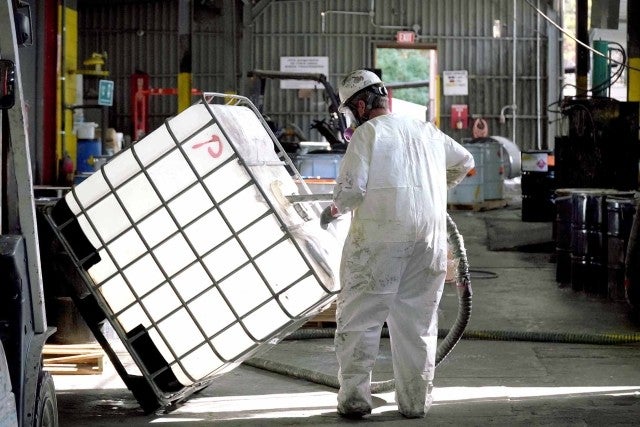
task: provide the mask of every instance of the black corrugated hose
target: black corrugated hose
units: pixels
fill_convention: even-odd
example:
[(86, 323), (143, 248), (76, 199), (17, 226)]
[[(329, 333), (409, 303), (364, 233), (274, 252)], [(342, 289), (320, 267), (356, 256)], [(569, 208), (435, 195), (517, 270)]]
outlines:
[[(461, 338), (477, 340), (544, 342), (576, 344), (613, 345), (640, 343), (640, 334), (636, 333), (618, 334), (596, 334), (522, 331), (486, 330), (469, 331), (465, 329), (470, 318), (472, 293), (470, 283), (470, 272), (462, 238), (453, 220), (448, 216), (447, 221), (448, 237), (452, 247), (454, 257), (459, 260), (458, 268), (456, 272), (456, 279), (458, 295), (458, 315), (451, 330), (439, 329), (438, 337), (443, 339), (437, 348), (436, 365), (442, 362)], [(335, 388), (339, 388), (338, 379), (334, 376), (261, 358), (254, 358), (243, 362), (248, 365)], [(310, 339), (333, 338), (336, 330), (329, 328), (303, 328), (290, 335), (285, 339)], [(395, 385), (394, 380), (371, 383), (371, 389), (373, 393), (392, 391)], [(385, 327), (382, 331), (382, 337), (389, 338), (388, 331)]]
[[(470, 281), (470, 276), (467, 257), (463, 239), (451, 217), (447, 214), (447, 228), (448, 238), (454, 259), (458, 260), (456, 279), (458, 298), (458, 315), (452, 328), (446, 332), (440, 331), (444, 338), (438, 346), (436, 357), (436, 366), (448, 355), (461, 338), (470, 318), (472, 293)], [(243, 361), (246, 365), (305, 380), (335, 388), (339, 388), (338, 379), (334, 376), (269, 360), (262, 358), (256, 357)], [(308, 329), (304, 328), (291, 334), (285, 339), (306, 339), (333, 338), (335, 331), (327, 328), (319, 329)], [(394, 390), (396, 381), (392, 380), (371, 383), (371, 393), (380, 393)], [(382, 332), (382, 337), (388, 337), (388, 331), (385, 327)]]

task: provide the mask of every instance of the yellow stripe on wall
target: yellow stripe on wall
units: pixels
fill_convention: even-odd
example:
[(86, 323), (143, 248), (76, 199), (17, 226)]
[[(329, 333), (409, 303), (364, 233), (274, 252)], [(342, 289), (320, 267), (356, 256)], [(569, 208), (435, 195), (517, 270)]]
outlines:
[(628, 101), (640, 101), (640, 58), (629, 58), (628, 61), (630, 67), (628, 71)]

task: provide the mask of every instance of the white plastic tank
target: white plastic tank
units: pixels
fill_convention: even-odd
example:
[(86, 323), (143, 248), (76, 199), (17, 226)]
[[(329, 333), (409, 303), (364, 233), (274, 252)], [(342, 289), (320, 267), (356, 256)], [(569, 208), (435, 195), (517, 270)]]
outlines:
[(159, 393), (173, 393), (177, 387), (201, 384), (237, 366), (240, 362), (265, 350), (329, 304), (339, 289), (338, 266), (342, 240), (319, 227), (319, 207), (309, 203), (303, 207), (291, 205), (285, 195), (298, 194), (298, 187), (273, 149), (275, 143), (253, 107), (199, 103), (179, 114), (141, 140), (114, 156), (106, 165), (74, 188), (54, 210), (54, 217), (77, 257), (88, 272), (90, 290), (145, 376), (153, 382)]

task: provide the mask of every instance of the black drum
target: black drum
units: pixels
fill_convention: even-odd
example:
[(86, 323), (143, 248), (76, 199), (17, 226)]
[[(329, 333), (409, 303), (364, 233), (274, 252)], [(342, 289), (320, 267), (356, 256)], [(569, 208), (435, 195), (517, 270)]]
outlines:
[(561, 287), (569, 285), (571, 281), (571, 239), (572, 197), (567, 195), (556, 195), (554, 202), (556, 214), (553, 226), (553, 233), (555, 245), (556, 271), (556, 280)]
[(607, 218), (607, 249), (608, 295), (610, 299), (617, 301), (621, 301), (625, 300), (624, 279), (625, 259), (636, 207), (636, 200), (632, 197), (617, 197), (613, 196), (608, 198), (606, 202)]
[[(571, 284), (571, 289), (601, 296), (609, 296), (619, 300), (621, 288), (618, 284), (622, 274), (621, 255), (626, 249), (626, 243), (622, 237), (630, 227), (629, 220), (631, 209), (629, 200), (633, 200), (634, 192), (592, 188), (570, 188), (566, 189), (557, 189), (555, 193), (556, 219), (554, 223), (555, 231), (557, 269), (556, 278), (561, 286)], [(618, 264), (611, 266), (615, 271), (609, 269), (609, 264), (615, 259)], [(615, 286), (609, 284), (615, 282)]]
[(606, 230), (606, 224), (603, 220), (605, 214), (604, 205), (605, 197), (603, 191), (595, 189), (584, 189), (573, 192), (572, 197), (572, 215), (570, 244), (571, 248), (571, 281), (572, 289), (579, 291), (583, 290), (588, 293), (606, 295), (606, 252), (605, 248)]
[(640, 205), (636, 202), (636, 211), (633, 220), (629, 238), (625, 261), (625, 293), (627, 302), (630, 304), (636, 315), (640, 312)]

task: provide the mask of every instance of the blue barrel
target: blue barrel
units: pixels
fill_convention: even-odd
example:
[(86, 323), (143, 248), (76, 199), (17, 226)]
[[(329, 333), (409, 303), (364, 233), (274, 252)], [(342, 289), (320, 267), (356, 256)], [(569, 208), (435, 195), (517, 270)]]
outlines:
[(100, 139), (78, 139), (77, 148), (77, 165), (76, 169), (77, 173), (90, 173), (95, 171), (94, 164), (96, 158), (102, 155), (102, 145)]
[(474, 159), (475, 165), (474, 169), (456, 186), (448, 190), (448, 204), (459, 205), (473, 205), (485, 202), (484, 183), (484, 171), (485, 145), (478, 143), (473, 144), (462, 144), (472, 155)]
[(502, 200), (504, 197), (504, 170), (503, 149), (501, 144), (495, 141), (489, 139), (483, 143), (485, 149), (484, 158), (484, 196), (485, 200)]

